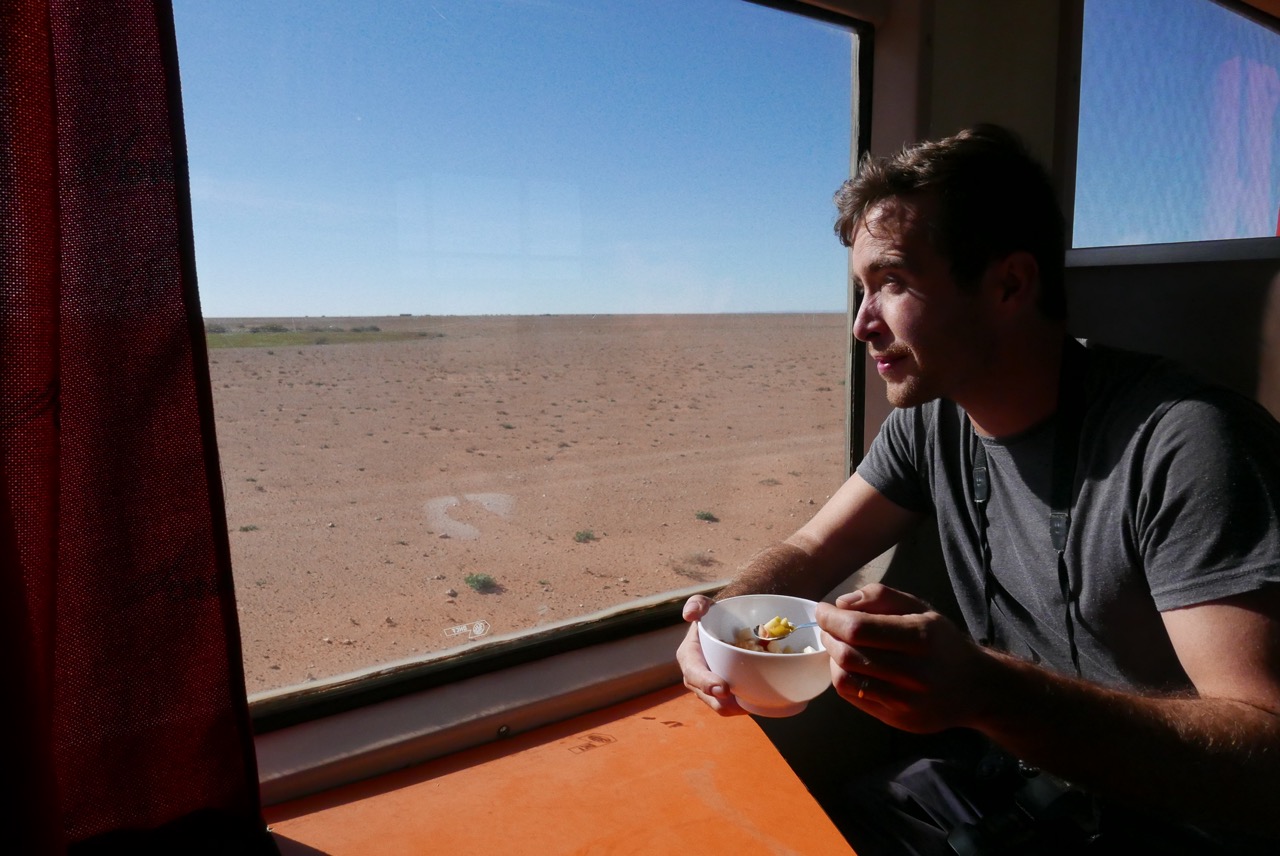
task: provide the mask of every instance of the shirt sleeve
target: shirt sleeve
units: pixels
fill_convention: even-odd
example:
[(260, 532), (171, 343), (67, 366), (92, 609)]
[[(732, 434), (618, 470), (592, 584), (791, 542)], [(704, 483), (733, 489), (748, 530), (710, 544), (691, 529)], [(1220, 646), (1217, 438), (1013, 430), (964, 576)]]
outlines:
[(1161, 417), (1142, 460), (1142, 491), (1136, 516), (1138, 545), (1151, 594), (1160, 611), (1253, 591), (1280, 581), (1280, 426), (1259, 404), (1216, 392), (1178, 401)]
[(925, 466), (922, 458), (927, 442), (927, 416), (922, 407), (892, 410), (873, 440), (867, 454), (857, 468), (857, 473), (870, 485), (894, 503), (910, 511), (928, 514), (934, 510), (931, 494), (926, 485)]

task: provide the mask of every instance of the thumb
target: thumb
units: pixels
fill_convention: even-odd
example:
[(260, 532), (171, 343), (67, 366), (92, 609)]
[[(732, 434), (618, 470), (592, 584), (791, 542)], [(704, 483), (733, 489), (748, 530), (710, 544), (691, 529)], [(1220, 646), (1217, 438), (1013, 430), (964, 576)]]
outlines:
[(933, 609), (927, 602), (911, 594), (876, 583), (872, 583), (857, 590), (839, 596), (835, 602), (836, 607), (878, 614), (908, 614), (929, 612)]
[(686, 602), (683, 608), (682, 613), (683, 621), (690, 622), (698, 621), (703, 617), (714, 602), (710, 598), (703, 595), (693, 595)]

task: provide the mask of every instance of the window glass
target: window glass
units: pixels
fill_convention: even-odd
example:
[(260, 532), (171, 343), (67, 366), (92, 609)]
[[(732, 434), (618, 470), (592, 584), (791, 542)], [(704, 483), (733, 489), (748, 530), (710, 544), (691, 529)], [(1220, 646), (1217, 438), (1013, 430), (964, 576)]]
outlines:
[(1077, 247), (1143, 244), (1267, 236), (1276, 235), (1280, 208), (1280, 136), (1277, 132), (1277, 107), (1280, 103), (1280, 35), (1210, 0), (1086, 0), (1084, 24), (1073, 245)]
[(519, 0), (403, 2), (175, 0), (198, 266), (249, 691), (262, 692), (491, 641), (728, 576), (749, 554), (794, 530), (843, 480), (846, 404), (846, 254), (832, 233), (832, 194), (849, 173), (852, 31), (739, 0)]

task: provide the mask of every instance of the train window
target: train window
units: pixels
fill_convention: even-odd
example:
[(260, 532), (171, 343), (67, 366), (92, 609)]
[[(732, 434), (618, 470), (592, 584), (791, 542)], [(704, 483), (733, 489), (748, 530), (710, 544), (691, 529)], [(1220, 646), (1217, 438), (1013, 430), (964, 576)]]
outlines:
[(852, 28), (741, 0), (516, 0), (366, 3), (175, 0), (199, 277), (248, 685), (257, 697), (315, 681), (466, 650), (726, 577), (753, 552), (800, 523), (842, 482), (848, 410), (845, 253), (833, 236), (831, 195), (850, 171)]
[(1073, 245), (1079, 248), (1272, 236), (1278, 234), (1280, 211), (1280, 136), (1277, 132), (1277, 108), (1280, 103), (1280, 34), (1211, 0), (1089, 0), (1085, 2)]

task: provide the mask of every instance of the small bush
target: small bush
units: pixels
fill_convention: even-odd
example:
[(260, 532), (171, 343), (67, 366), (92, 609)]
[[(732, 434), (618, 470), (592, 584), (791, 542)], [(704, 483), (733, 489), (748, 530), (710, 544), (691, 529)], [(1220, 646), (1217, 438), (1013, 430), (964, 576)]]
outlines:
[(709, 570), (721, 563), (705, 551), (698, 551), (687, 555), (679, 560), (672, 560), (669, 565), (676, 574), (689, 579), (701, 582), (707, 582), (714, 578), (715, 574)]
[(699, 520), (712, 523), (719, 522), (719, 517), (708, 511), (698, 511), (695, 516)]
[(239, 532), (248, 532), (257, 531), (259, 527), (257, 525), (250, 524), (246, 525), (239, 526)]
[(574, 538), (575, 542), (580, 543), (587, 543), (598, 540), (593, 531), (589, 530), (582, 530), (575, 533)]
[(471, 573), (464, 576), (464, 581), (469, 587), (478, 592), (484, 592), (492, 590), (497, 587), (497, 582), (491, 575), (482, 573)]

